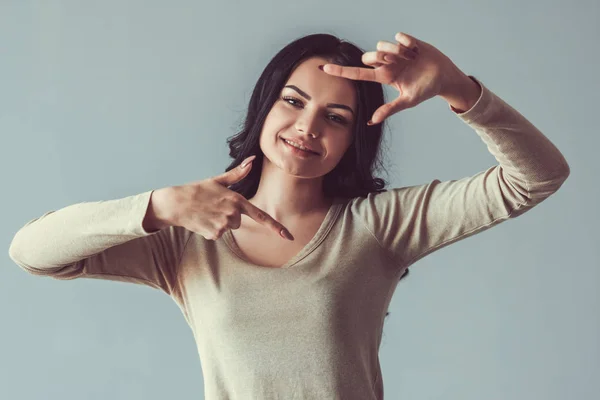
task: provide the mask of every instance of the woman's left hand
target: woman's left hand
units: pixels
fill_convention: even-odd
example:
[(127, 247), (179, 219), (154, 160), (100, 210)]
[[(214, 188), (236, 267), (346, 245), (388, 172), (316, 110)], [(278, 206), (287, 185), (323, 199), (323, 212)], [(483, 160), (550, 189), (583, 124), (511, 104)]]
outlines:
[(374, 67), (374, 69), (366, 68), (341, 66), (334, 64), (325, 64), (323, 71), (331, 75), (356, 80), (373, 81), (393, 86), (399, 91), (399, 96), (391, 102), (383, 105), (375, 111), (371, 119), (372, 123), (376, 124), (381, 122), (390, 116), (402, 110), (413, 107), (437, 95), (444, 95), (449, 87), (456, 87), (456, 83), (464, 79), (469, 79), (449, 58), (432, 45), (417, 39), (405, 33), (399, 32), (395, 37), (398, 43), (379, 41), (377, 45), (377, 51), (365, 52), (362, 57), (362, 63)]

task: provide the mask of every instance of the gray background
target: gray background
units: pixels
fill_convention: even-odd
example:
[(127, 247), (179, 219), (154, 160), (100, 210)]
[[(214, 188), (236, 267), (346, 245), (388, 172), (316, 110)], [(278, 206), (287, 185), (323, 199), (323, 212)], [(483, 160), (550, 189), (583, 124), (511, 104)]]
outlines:
[[(270, 58), (290, 41), (309, 33), (333, 33), (372, 52), (378, 40), (394, 41), (394, 34), (402, 30), (439, 48), (465, 72), (474, 75), (538, 127), (566, 156), (572, 173), (558, 193), (527, 214), (429, 255), (412, 266), (410, 278), (398, 285), (384, 329), (381, 357), (386, 399), (593, 399), (600, 395), (598, 203), (598, 72), (599, 6), (597, 1), (394, 1), (364, 2), (307, 0), (298, 2), (118, 1), (47, 1), (1, 0), (0, 5), (0, 116), (3, 225), (0, 234), (5, 251), (0, 270), (0, 399), (123, 399), (204, 398), (201, 365), (191, 332), (175, 303), (161, 292), (139, 285), (86, 279), (60, 281), (28, 275), (8, 258), (8, 249), (14, 233), (30, 219), (74, 203), (118, 198), (217, 175), (229, 164), (226, 138), (237, 131), (256, 80)], [(466, 177), (497, 164), (477, 134), (454, 115), (440, 97), (390, 117), (385, 146), (390, 188)], [(386, 86), (387, 100), (398, 93)]]

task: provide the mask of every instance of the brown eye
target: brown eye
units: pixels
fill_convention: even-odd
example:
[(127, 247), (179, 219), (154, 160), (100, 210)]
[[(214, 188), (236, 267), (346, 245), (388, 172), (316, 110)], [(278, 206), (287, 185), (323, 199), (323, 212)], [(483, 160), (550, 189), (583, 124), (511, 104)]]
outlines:
[[(300, 107), (296, 105), (298, 104), (302, 104), (301, 102), (296, 99), (292, 97), (282, 97), (283, 100), (296, 107)], [(345, 119), (338, 116), (334, 114), (330, 114), (330, 116), (334, 118), (333, 121), (343, 125), (344, 125), (348, 122)], [(294, 103), (290, 103), (290, 101), (292, 102)]]
[(290, 104), (295, 105), (295, 103), (290, 103), (288, 102), (290, 101), (297, 102), (297, 100), (293, 98), (289, 97), (283, 97), (283, 100), (287, 102)]

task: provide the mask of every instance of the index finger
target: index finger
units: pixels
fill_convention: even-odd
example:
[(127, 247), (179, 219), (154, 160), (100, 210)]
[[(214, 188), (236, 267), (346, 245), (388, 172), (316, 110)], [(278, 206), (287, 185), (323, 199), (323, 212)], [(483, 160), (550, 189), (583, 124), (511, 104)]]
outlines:
[(278, 222), (268, 214), (259, 208), (255, 206), (246, 199), (244, 198), (242, 201), (242, 208), (241, 212), (247, 215), (254, 220), (259, 223), (266, 226), (275, 232), (280, 236), (285, 237), (285, 233), (281, 232), (284, 230), (288, 233), (292, 240), (294, 240), (293, 236), (289, 232), (282, 224)]
[(342, 66), (335, 64), (324, 64), (323, 71), (331, 75), (337, 76), (354, 80), (361, 80), (379, 82), (377, 78), (375, 69), (367, 68), (356, 67)]

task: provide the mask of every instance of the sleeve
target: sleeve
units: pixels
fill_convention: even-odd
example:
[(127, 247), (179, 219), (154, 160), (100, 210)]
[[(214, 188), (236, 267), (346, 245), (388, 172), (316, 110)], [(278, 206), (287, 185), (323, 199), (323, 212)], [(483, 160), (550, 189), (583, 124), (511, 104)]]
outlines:
[(471, 76), (482, 88), (479, 99), (469, 111), (456, 115), (475, 130), (499, 164), (469, 177), (457, 180), (443, 181), (435, 179), (426, 184), (392, 189), (377, 193), (370, 193), (353, 203), (354, 213), (360, 214), (368, 229), (384, 249), (390, 252), (401, 265), (401, 269), (407, 267), (434, 251), (488, 229), (508, 219), (517, 217), (528, 211), (558, 190), (570, 174), (570, 168), (560, 151), (534, 126), (519, 113), (487, 88), (478, 80)]
[(193, 233), (182, 227), (173, 226), (154, 232), (147, 232), (142, 225), (153, 190), (143, 193), (114, 200), (80, 203), (68, 206), (57, 211), (50, 211), (28, 222), (15, 234), (9, 249), (9, 255), (16, 264), (29, 273), (64, 280), (79, 278), (89, 278), (128, 282), (145, 285), (161, 290), (170, 295), (177, 289), (177, 270), (179, 261), (187, 241)]

